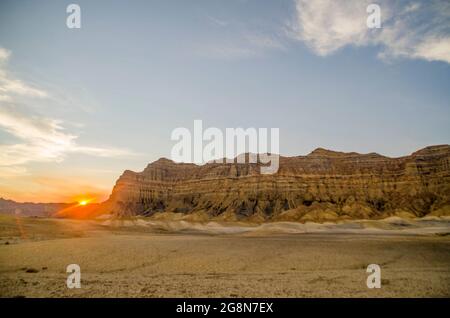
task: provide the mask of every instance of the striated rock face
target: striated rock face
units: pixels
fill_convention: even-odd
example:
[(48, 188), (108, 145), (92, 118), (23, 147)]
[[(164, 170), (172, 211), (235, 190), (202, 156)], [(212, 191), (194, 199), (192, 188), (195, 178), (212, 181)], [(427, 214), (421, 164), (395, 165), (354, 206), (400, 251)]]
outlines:
[(162, 158), (150, 164), (141, 172), (125, 171), (117, 182), (109, 199), (101, 207), (117, 216), (145, 215), (163, 218), (167, 216), (199, 220), (213, 219), (262, 221), (267, 220), (314, 221), (323, 221), (350, 218), (378, 218), (396, 215), (406, 217), (423, 216), (428, 214), (437, 215), (450, 215), (450, 145), (427, 147), (408, 156), (397, 158), (388, 158), (375, 153), (365, 154), (336, 152), (318, 148), (307, 156), (289, 157), (280, 157), (280, 167), (278, 173), (271, 175), (261, 175), (259, 164), (225, 164), (211, 163), (200, 166), (193, 164), (175, 163), (170, 160)]

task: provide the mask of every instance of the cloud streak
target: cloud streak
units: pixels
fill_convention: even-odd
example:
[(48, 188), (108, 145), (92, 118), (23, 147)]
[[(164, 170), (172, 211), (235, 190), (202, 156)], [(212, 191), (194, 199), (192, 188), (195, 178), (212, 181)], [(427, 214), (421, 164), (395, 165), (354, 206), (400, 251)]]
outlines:
[(13, 101), (13, 96), (21, 95), (23, 96), (43, 98), (48, 97), (47, 92), (38, 89), (28, 85), (20, 80), (12, 78), (6, 70), (6, 65), (11, 55), (11, 51), (0, 47), (0, 101)]
[(236, 21), (228, 21), (220, 19), (210, 15), (206, 15), (207, 20), (213, 27), (212, 29), (218, 31), (214, 38), (197, 46), (195, 52), (199, 56), (215, 59), (232, 60), (238, 60), (264, 56), (267, 53), (279, 50), (286, 50), (285, 43), (287, 39), (283, 36), (283, 28), (266, 30), (268, 26), (258, 23), (257, 27), (248, 22), (244, 23)]
[[(16, 167), (32, 162), (61, 162), (69, 153), (78, 153), (96, 156), (107, 157), (130, 155), (130, 151), (113, 148), (93, 147), (77, 144), (78, 136), (65, 131), (63, 121), (36, 115), (33, 111), (33, 107), (21, 104), (18, 100), (19, 96), (26, 97), (32, 102), (35, 98), (44, 99), (50, 96), (48, 92), (31, 86), (24, 82), (11, 76), (6, 69), (7, 62), (11, 55), (10, 51), (0, 48), (0, 128), (18, 141), (10, 144), (0, 144), (0, 167)], [(11, 168), (0, 170), (12, 172), (18, 171)]]
[(416, 1), (394, 1), (382, 0), (377, 2), (381, 8), (382, 29), (369, 29), (366, 24), (367, 16), (366, 7), (374, 1), (364, 0), (295, 0), (295, 19), (290, 23), (289, 34), (295, 39), (302, 41), (319, 56), (328, 56), (347, 46), (378, 46), (380, 50), (378, 56), (386, 60), (397, 58), (422, 59), (429, 61), (441, 61), (450, 63), (450, 2), (443, 0), (430, 0), (425, 6)]
[(224, 40), (208, 45), (203, 45), (199, 51), (198, 50), (199, 55), (211, 58), (224, 59), (226, 60), (243, 59), (262, 56), (269, 51), (285, 50), (286, 48), (284, 44), (280, 40), (278, 36), (272, 36), (267, 34), (251, 32), (243, 32), (238, 37), (231, 40)]

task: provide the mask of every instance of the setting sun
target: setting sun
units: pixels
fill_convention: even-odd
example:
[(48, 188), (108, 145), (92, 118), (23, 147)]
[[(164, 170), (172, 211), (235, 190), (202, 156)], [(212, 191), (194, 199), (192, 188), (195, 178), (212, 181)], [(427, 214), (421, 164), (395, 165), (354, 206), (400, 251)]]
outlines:
[(80, 205), (84, 206), (88, 204), (88, 201), (86, 200), (82, 200), (84, 201), (80, 201), (79, 204)]

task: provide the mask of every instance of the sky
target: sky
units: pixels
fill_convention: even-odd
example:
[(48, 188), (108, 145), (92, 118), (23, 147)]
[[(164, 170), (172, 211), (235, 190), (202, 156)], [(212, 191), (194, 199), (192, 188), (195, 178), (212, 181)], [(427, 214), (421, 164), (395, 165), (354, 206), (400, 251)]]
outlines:
[[(374, 152), (393, 157), (404, 156), (428, 145), (449, 144), (450, 135), (450, 1), (381, 0), (376, 2), (381, 8), (381, 28), (369, 29), (366, 24), (368, 0), (283, 0), (101, 1), (63, 1), (1, 0), (0, 5), (0, 197), (21, 201), (48, 202), (71, 202), (85, 198), (101, 201), (107, 198), (115, 182), (125, 169), (142, 171), (147, 164), (161, 157), (169, 157), (172, 146), (171, 133), (177, 127), (193, 128), (193, 121), (201, 118), (204, 127), (280, 128), (280, 153), (287, 156), (304, 155), (319, 147), (340, 151)], [(66, 8), (72, 2), (81, 7), (81, 29), (68, 29)]]

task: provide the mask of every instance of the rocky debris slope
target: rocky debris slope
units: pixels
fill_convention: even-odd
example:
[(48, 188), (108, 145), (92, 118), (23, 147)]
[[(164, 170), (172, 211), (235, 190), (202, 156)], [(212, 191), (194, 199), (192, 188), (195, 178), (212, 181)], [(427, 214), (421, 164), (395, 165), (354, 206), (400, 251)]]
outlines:
[(331, 221), (341, 219), (381, 218), (393, 215), (404, 217), (419, 217), (427, 215), (450, 215), (450, 145), (429, 146), (405, 157), (391, 158), (374, 153), (365, 154), (337, 152), (318, 148), (306, 156), (280, 157), (280, 168), (276, 174), (268, 175), (261, 174), (259, 163), (210, 163), (199, 166), (194, 164), (178, 163), (162, 158), (150, 164), (141, 172), (125, 171), (118, 180), (109, 199), (102, 205), (102, 209), (117, 216), (145, 215), (160, 218), (179, 218), (195, 220), (205, 220), (209, 219), (262, 221), (269, 220), (302, 221)]

